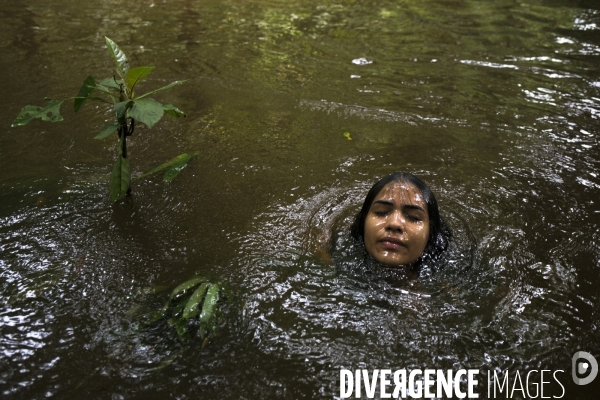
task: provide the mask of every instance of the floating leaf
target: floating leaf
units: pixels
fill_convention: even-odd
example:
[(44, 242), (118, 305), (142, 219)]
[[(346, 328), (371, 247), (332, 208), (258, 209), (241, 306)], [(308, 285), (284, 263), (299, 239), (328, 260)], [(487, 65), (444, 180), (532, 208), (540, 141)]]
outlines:
[[(113, 167), (110, 179), (110, 184), (109, 189), (111, 198), (114, 202), (124, 197), (127, 193), (129, 189), (130, 185), (130, 179), (131, 177), (129, 159), (127, 158), (123, 158), (121, 154), (117, 160)], [(121, 142), (118, 143), (121, 145)]]
[(172, 166), (167, 169), (166, 170), (163, 176), (163, 182), (168, 183), (174, 179), (186, 166), (188, 162), (191, 158), (190, 158), (186, 160), (185, 160), (180, 163), (172, 165)]
[(84, 80), (83, 84), (78, 93), (74, 101), (74, 111), (77, 112), (81, 109), (87, 100), (90, 95), (94, 92), (96, 84), (94, 78), (90, 75)]
[(207, 280), (202, 277), (195, 277), (179, 285), (172, 291), (169, 299), (162, 309), (160, 314), (164, 314), (168, 308), (172, 299), (181, 293), (196, 286), (197, 285)]
[(64, 120), (60, 113), (60, 107), (64, 100), (54, 100), (46, 98), (47, 105), (45, 107), (41, 107), (30, 105), (24, 107), (13, 124), (11, 126), (13, 127), (22, 126), (27, 124), (36, 118), (40, 118), (45, 121), (58, 122)]
[(171, 299), (172, 299), (179, 294), (187, 290), (192, 288), (200, 283), (205, 282), (207, 278), (201, 277), (195, 277), (177, 286), (171, 293)]
[(200, 322), (209, 322), (215, 311), (215, 308), (219, 299), (219, 284), (213, 283), (208, 289), (206, 293), (206, 298), (202, 307), (202, 313), (200, 313)]
[(194, 317), (200, 313), (199, 306), (205, 295), (210, 284), (209, 282), (204, 282), (206, 283), (201, 284), (199, 288), (191, 295), (185, 306), (183, 313), (183, 318), (188, 319)]
[(110, 136), (115, 133), (118, 129), (119, 124), (115, 122), (114, 123), (108, 124), (103, 127), (101, 133), (100, 133), (93, 138), (95, 139), (103, 139)]
[(171, 316), (173, 317), (177, 317), (184, 309), (189, 299), (183, 298), (174, 305), (171, 310)]
[(142, 80), (146, 78), (151, 71), (155, 69), (154, 65), (149, 67), (138, 67), (130, 69), (127, 73), (125, 80), (129, 94), (132, 99), (135, 86)]
[(205, 298), (200, 316), (200, 326), (199, 335), (203, 340), (209, 327), (209, 323), (214, 314), (219, 295), (219, 284), (212, 284), (208, 290)]
[(193, 153), (189, 154), (185, 153), (179, 156), (178, 155), (178, 160), (171, 165), (166, 169), (163, 177), (163, 181), (167, 183), (171, 181), (186, 167), (190, 160), (194, 158), (198, 153)]
[(117, 73), (124, 81), (128, 71), (129, 70), (129, 66), (127, 58), (123, 51), (119, 47), (116, 43), (109, 38), (105, 37), (106, 42), (109, 52), (115, 62)]
[(182, 111), (176, 107), (171, 104), (167, 103), (163, 103), (162, 105), (165, 113), (176, 118), (178, 118), (181, 116), (186, 116), (186, 114)]
[(158, 92), (170, 89), (183, 83), (187, 81), (188, 80), (184, 80), (182, 81), (176, 81), (169, 84), (165, 86), (142, 95), (137, 97), (138, 100), (141, 99)]
[(168, 170), (165, 173), (165, 181), (168, 182), (166, 179), (167, 177), (167, 172), (171, 169), (178, 170), (176, 174), (173, 172), (169, 173), (170, 180), (169, 181), (173, 179), (189, 161), (197, 155), (197, 153), (184, 153), (180, 155), (165, 163), (164, 163), (148, 172), (141, 175), (137, 178), (142, 178), (159, 172), (164, 170)]
[(213, 315), (219, 295), (219, 284), (212, 284), (208, 289), (200, 317), (200, 321), (204, 323), (208, 323)]
[(349, 131), (345, 131), (343, 134), (343, 136), (347, 138), (347, 140), (352, 140), (351, 135)]
[(154, 124), (160, 120), (164, 114), (164, 110), (162, 104), (151, 98), (147, 98), (149, 99), (135, 100), (129, 112), (129, 116), (134, 119), (145, 124), (148, 128), (152, 128)]

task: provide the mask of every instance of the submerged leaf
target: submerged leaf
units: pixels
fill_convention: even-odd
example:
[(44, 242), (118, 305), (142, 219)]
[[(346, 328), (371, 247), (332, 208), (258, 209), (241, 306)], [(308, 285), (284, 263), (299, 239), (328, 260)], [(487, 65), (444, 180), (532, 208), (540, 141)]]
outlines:
[(145, 124), (148, 128), (152, 128), (154, 124), (160, 120), (164, 114), (164, 110), (162, 104), (153, 99), (149, 98), (147, 99), (135, 100), (129, 112), (129, 116), (134, 119)]
[(110, 181), (109, 192), (110, 190), (110, 196), (113, 201), (116, 201), (124, 197), (127, 193), (129, 189), (130, 185), (130, 180), (131, 176), (129, 160), (128, 158), (124, 158), (120, 155), (114, 165), (112, 171)]
[(125, 80), (129, 67), (128, 61), (126, 56), (116, 43), (106, 36), (105, 39), (109, 53), (112, 57), (115, 63), (117, 72), (122, 79)]
[(343, 136), (347, 138), (347, 140), (352, 140), (351, 135), (349, 131), (345, 131), (343, 134)]
[(58, 122), (64, 120), (60, 113), (60, 107), (64, 100), (54, 100), (46, 98), (47, 105), (43, 107), (28, 105), (23, 108), (15, 121), (11, 126), (13, 127), (22, 126), (27, 124), (36, 118), (40, 118), (45, 121)]
[(81, 109), (87, 100), (90, 95), (94, 92), (96, 84), (94, 78), (90, 75), (84, 80), (83, 84), (78, 93), (74, 101), (74, 111), (77, 112)]
[(200, 313), (199, 306), (203, 299), (210, 284), (209, 282), (204, 282), (206, 283), (201, 284), (199, 288), (191, 295), (185, 306), (183, 313), (183, 318), (188, 319), (194, 317)]
[(143, 322), (148, 325), (149, 325), (154, 323), (162, 318), (164, 316), (160, 313), (156, 312), (157, 313), (152, 313), (148, 315), (146, 321)]
[(187, 331), (188, 324), (188, 320), (184, 319), (179, 319), (175, 324), (175, 328), (179, 336), (184, 336)]

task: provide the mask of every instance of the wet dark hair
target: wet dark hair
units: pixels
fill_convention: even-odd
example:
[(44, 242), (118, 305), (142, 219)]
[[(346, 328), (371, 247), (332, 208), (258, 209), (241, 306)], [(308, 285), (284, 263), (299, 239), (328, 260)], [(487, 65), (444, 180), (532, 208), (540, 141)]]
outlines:
[(423, 262), (425, 258), (436, 259), (447, 249), (451, 233), (439, 213), (437, 201), (433, 193), (427, 185), (419, 178), (409, 173), (397, 172), (386, 176), (373, 185), (367, 195), (360, 211), (356, 216), (351, 228), (351, 236), (356, 240), (364, 243), (364, 230), (366, 217), (375, 198), (386, 185), (393, 182), (405, 182), (413, 185), (419, 190), (427, 205), (427, 210), (429, 218), (429, 237), (428, 242), (424, 251), (417, 263)]

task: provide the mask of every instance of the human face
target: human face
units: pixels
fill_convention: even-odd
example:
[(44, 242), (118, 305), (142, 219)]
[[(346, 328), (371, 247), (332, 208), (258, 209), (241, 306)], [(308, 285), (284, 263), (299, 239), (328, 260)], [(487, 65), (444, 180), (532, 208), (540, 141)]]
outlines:
[(364, 224), (364, 241), (367, 252), (377, 261), (382, 264), (393, 267), (401, 265), (407, 265), (417, 260), (423, 252), (428, 242), (429, 234), (429, 216), (427, 210), (427, 205), (420, 191), (412, 184), (405, 182), (390, 182), (377, 195), (371, 205)]

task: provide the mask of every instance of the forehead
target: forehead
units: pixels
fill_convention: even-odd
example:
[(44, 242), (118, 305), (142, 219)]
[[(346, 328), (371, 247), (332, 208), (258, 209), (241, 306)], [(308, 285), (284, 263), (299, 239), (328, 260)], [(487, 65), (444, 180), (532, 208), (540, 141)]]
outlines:
[(414, 185), (408, 182), (400, 181), (395, 181), (387, 184), (375, 197), (373, 201), (383, 200), (392, 201), (397, 204), (411, 204), (418, 205), (426, 209), (426, 203), (423, 195)]

